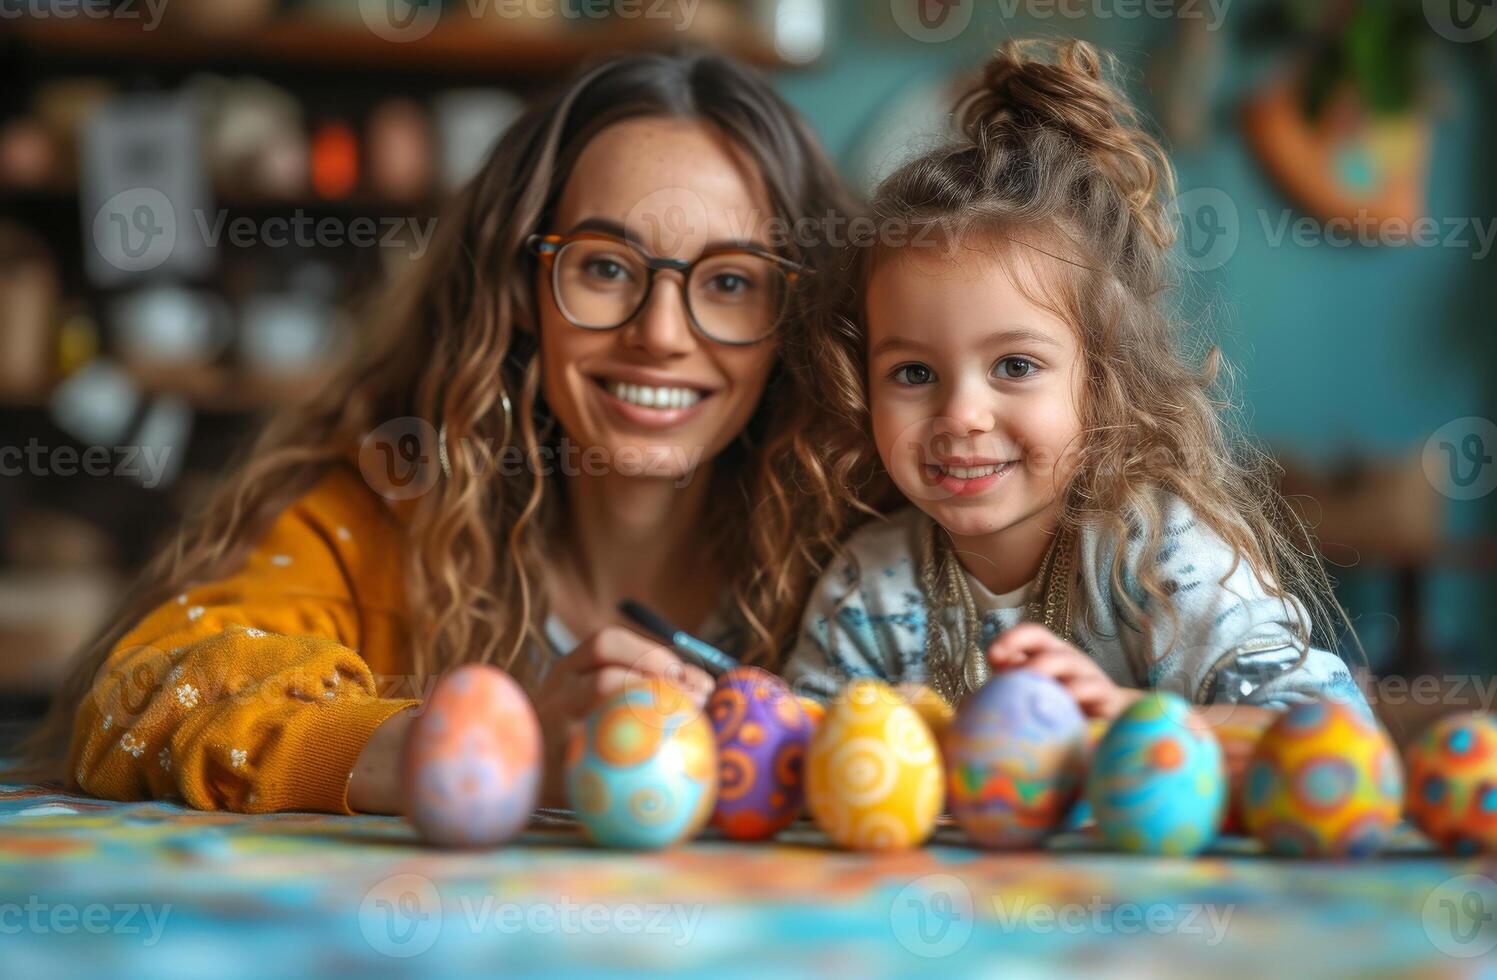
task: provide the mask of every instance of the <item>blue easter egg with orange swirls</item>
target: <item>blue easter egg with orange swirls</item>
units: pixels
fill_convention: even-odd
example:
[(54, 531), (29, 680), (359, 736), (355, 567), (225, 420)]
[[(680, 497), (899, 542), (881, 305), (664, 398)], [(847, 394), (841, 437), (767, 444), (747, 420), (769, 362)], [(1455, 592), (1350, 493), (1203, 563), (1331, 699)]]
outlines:
[(1177, 856), (1196, 854), (1211, 844), (1221, 827), (1227, 798), (1223, 756), (1216, 738), (1193, 714), (1186, 700), (1170, 692), (1153, 692), (1142, 697), (1116, 719), (1097, 748), (1087, 782), (1086, 794), (1102, 837), (1111, 846), (1130, 852)]

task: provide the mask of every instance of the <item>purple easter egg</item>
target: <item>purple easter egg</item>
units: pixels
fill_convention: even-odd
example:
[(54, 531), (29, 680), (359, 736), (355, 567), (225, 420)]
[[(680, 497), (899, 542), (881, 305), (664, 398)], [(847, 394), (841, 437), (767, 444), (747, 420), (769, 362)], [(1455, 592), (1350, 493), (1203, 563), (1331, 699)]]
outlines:
[(756, 667), (739, 667), (722, 675), (708, 703), (708, 712), (717, 738), (720, 786), (712, 823), (731, 839), (758, 840), (773, 836), (793, 821), (802, 808), (804, 760), (814, 726), (786, 684), (775, 675)]
[(1033, 671), (1021, 669), (1000, 673), (966, 700), (948, 731), (944, 746), (948, 768), (948, 803), (954, 818), (980, 846), (996, 848), (1026, 847), (1035, 844), (1055, 829), (1079, 794), (1084, 765), (1088, 725), (1070, 693), (1053, 679)]

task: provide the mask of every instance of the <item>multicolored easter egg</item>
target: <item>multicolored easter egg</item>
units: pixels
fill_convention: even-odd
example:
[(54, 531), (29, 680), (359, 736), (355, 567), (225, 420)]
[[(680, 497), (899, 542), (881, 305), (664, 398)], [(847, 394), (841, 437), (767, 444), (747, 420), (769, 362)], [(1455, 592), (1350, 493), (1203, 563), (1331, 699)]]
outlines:
[(1359, 709), (1337, 701), (1319, 700), (1292, 706), (1262, 736), (1249, 764), (1243, 798), (1243, 813), (1249, 831), (1270, 851), (1282, 855), (1355, 858), (1370, 856), (1379, 851), (1399, 819), (1403, 795), (1403, 776), (1393, 745), (1374, 720)]
[(493, 846), (510, 838), (523, 829), (536, 805), (541, 779), (542, 736), (534, 710), (519, 685), (503, 672), (489, 665), (469, 665), (442, 677), (410, 730), (403, 757), (403, 777), (408, 803), (408, 817), (424, 840), (434, 844), (457, 847)]
[(997, 674), (964, 702), (943, 742), (948, 770), (947, 789), (951, 813), (977, 844), (995, 849), (1032, 846), (1054, 830), (1078, 796), (1084, 770), (1087, 724), (1070, 693), (1053, 679), (1033, 671), (1020, 669)]
[(886, 851), (919, 846), (930, 834), (943, 804), (944, 774), (939, 750), (933, 735), (912, 706), (888, 684), (872, 679), (859, 679), (849, 683), (833, 701), (812, 740), (808, 755), (806, 787), (808, 808), (815, 820), (836, 844), (852, 849)]
[(720, 678), (706, 708), (715, 732), (720, 780), (713, 824), (733, 839), (752, 840), (769, 838), (790, 824), (801, 811), (804, 795), (804, 763), (812, 732), (812, 724), (784, 681), (767, 671), (747, 665), (729, 671)]
[(685, 692), (665, 680), (654, 678), (637, 682), (598, 705), (569, 741), (566, 758), (567, 795), (588, 838), (603, 846), (662, 849), (695, 836), (710, 818), (716, 800), (718, 776), (715, 738), (711, 725)]
[(1086, 793), (1102, 836), (1112, 846), (1131, 852), (1180, 856), (1197, 853), (1209, 845), (1217, 835), (1225, 808), (1226, 786), (1220, 745), (1183, 698), (1168, 692), (1155, 692), (1144, 695), (1116, 719), (1098, 746), (1087, 779)]
[(917, 712), (930, 730), (939, 746), (943, 744), (946, 734), (955, 716), (955, 711), (945, 699), (931, 688), (918, 682), (903, 682), (895, 688)]
[(1464, 713), (1446, 717), (1435, 723), (1407, 752), (1408, 787), (1406, 805), (1410, 818), (1444, 850), (1464, 856), (1481, 851), (1497, 852), (1497, 717), (1479, 713)]

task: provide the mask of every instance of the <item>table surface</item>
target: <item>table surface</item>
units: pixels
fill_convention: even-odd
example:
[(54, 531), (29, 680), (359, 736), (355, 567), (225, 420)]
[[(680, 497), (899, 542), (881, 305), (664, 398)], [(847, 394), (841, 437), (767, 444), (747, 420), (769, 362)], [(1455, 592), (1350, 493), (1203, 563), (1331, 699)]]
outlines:
[(291, 814), (252, 816), (201, 812), (166, 803), (119, 804), (59, 793), (55, 788), (11, 785), (0, 787), (0, 971), (18, 977), (109, 975), (159, 977), (318, 975), (591, 975), (604, 971), (658, 976), (669, 969), (711, 976), (888, 975), (923, 972), (1008, 977), (1089, 974), (1132, 976), (1497, 976), (1497, 858), (1447, 859), (1407, 831), (1384, 857), (1358, 864), (1268, 859), (1249, 841), (1225, 837), (1209, 855), (1184, 861), (1103, 852), (1084, 832), (1057, 837), (1042, 852), (994, 853), (969, 848), (956, 827), (943, 827), (925, 849), (887, 856), (832, 850), (814, 825), (799, 823), (770, 845), (706, 839), (662, 853), (611, 852), (586, 845), (564, 811), (544, 811), (521, 839), (501, 849), (455, 852), (422, 848), (402, 819)]

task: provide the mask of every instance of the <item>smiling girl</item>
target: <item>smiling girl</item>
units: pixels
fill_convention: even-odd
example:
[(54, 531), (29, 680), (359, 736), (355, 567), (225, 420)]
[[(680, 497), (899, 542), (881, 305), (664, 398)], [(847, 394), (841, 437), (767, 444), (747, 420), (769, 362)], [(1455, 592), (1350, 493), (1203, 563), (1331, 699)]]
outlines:
[(840, 468), (851, 471), (874, 451), (888, 477), (914, 507), (860, 529), (814, 592), (787, 675), (813, 693), (830, 694), (850, 676), (929, 682), (953, 704), (981, 685), (992, 669), (1035, 668), (1064, 683), (1091, 717), (1114, 718), (1146, 688), (1170, 689), (1195, 703), (1271, 708), (1328, 693), (1362, 701), (1343, 660), (1321, 647), (1335, 602), (1320, 564), (1293, 545), (1288, 516), (1261, 461), (1230, 433), (1212, 395), (1217, 355), (1195, 368), (1165, 307), (1173, 177), (1159, 145), (1137, 128), (1132, 108), (1105, 78), (1103, 59), (1087, 44), (1012, 43), (988, 63), (981, 82), (960, 102), (961, 138), (903, 167), (879, 188), (873, 209), (884, 226), (935, 227), (944, 248), (867, 249), (858, 257), (864, 316), (856, 323), (828, 318), (820, 330), (821, 359), (842, 398)]

